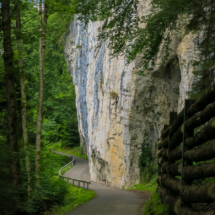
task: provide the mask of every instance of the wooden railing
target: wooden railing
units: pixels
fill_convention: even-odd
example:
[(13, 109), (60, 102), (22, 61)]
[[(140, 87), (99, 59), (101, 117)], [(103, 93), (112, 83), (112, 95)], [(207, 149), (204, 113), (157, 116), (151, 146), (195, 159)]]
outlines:
[[(158, 142), (158, 175), (157, 182), (159, 186), (158, 189), (163, 202), (170, 205), (170, 214), (185, 215), (215, 215), (215, 180), (210, 177), (215, 177), (215, 105), (215, 83), (201, 98), (196, 101), (190, 100), (186, 100), (184, 109), (179, 114), (172, 112), (170, 114), (170, 125), (165, 125), (161, 133), (161, 138)], [(212, 181), (208, 183), (202, 183), (203, 179), (208, 179)], [(207, 208), (207, 210), (201, 210), (201, 207)]]
[[(71, 156), (72, 161), (67, 164), (60, 169), (58, 174), (59, 176), (59, 178), (61, 178), (68, 182), (68, 184), (71, 180), (74, 187), (75, 186), (81, 187), (81, 182), (83, 186), (83, 188), (88, 190), (89, 188), (89, 184), (91, 184), (91, 182), (89, 182), (81, 180), (75, 179), (68, 177), (62, 176), (62, 170), (69, 166), (71, 169), (75, 164), (75, 160), (73, 156)], [(76, 185), (75, 182), (78, 182)]]

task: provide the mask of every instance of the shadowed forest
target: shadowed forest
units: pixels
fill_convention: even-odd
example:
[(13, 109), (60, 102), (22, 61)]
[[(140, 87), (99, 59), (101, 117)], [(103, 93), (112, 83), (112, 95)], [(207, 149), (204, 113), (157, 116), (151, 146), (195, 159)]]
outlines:
[[(40, 214), (49, 215), (63, 214), (72, 210), (79, 205), (95, 197), (95, 192), (75, 187), (58, 177), (58, 170), (72, 160), (68, 157), (52, 153), (58, 151), (91, 160), (91, 155), (86, 153), (80, 144), (80, 114), (77, 115), (76, 104), (76, 90), (64, 56), (65, 42), (70, 23), (75, 17), (87, 29), (88, 24), (97, 22), (102, 23), (97, 36), (98, 42), (106, 44), (112, 58), (125, 57), (127, 64), (135, 62), (134, 72), (136, 76), (146, 77), (153, 72), (153, 66), (157, 65), (157, 58), (161, 59), (158, 66), (163, 72), (170, 65), (180, 73), (179, 62), (179, 56), (171, 57), (173, 38), (177, 37), (179, 44), (186, 35), (197, 35), (198, 56), (193, 60), (188, 60), (193, 72), (192, 90), (185, 93), (184, 106), (187, 99), (192, 100), (192, 104), (184, 107), (182, 111), (175, 114), (169, 125), (165, 125), (160, 135), (160, 140), (155, 143), (150, 142), (146, 131), (142, 134), (143, 140), (140, 150), (138, 166), (140, 173), (140, 183), (126, 189), (142, 191), (150, 191), (151, 195), (144, 205), (143, 215), (192, 214), (211, 214), (214, 207), (214, 195), (202, 191), (215, 190), (214, 177), (214, 118), (215, 44), (215, 2), (211, 0), (152, 0), (148, 11), (144, 15), (140, 15), (146, 1), (125, 0), (0, 0), (0, 156), (0, 213), (4, 215), (33, 215)], [(115, 91), (109, 92), (111, 99), (117, 100), (119, 96)], [(76, 44), (73, 50), (82, 50), (82, 45)], [(100, 77), (100, 89), (104, 84)], [(184, 188), (191, 189), (190, 193)], [(185, 208), (176, 210), (180, 206)], [(195, 176), (191, 177), (190, 172)], [(162, 53), (162, 58), (158, 53)]]

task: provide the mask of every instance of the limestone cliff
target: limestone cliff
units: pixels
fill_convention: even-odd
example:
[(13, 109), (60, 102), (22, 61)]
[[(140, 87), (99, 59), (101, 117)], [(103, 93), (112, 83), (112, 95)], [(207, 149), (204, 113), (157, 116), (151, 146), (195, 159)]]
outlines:
[[(187, 35), (182, 38), (174, 36), (171, 46), (173, 50), (168, 62), (165, 66), (159, 66), (162, 59), (162, 47), (157, 56), (156, 64), (147, 73), (146, 77), (139, 76), (135, 74), (135, 65), (139, 60), (126, 66), (126, 60), (122, 57), (112, 59), (110, 56), (112, 50), (108, 48), (108, 40), (104, 43), (98, 42), (97, 37), (98, 33), (102, 27), (102, 22), (90, 23), (85, 30), (83, 25), (75, 18), (70, 24), (65, 46), (65, 55), (69, 71), (75, 85), (77, 110), (81, 143), (84, 151), (88, 154), (89, 158), (91, 181), (102, 182), (114, 187), (130, 186), (139, 182), (139, 172), (138, 163), (144, 130), (148, 133), (149, 141), (153, 148), (160, 135), (163, 125), (169, 123), (169, 111), (180, 111), (183, 107), (183, 103), (186, 96), (186, 92), (191, 90), (191, 86), (193, 81), (193, 73), (192, 60), (198, 59), (198, 36), (191, 35)], [(148, 13), (150, 0), (140, 2), (139, 10), (140, 14)]]

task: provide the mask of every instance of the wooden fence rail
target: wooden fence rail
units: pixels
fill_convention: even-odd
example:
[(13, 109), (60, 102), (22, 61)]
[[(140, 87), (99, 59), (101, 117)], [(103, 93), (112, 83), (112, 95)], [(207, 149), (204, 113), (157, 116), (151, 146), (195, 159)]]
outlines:
[[(161, 132), (161, 138), (158, 143), (158, 175), (157, 182), (159, 186), (160, 195), (164, 203), (170, 205), (170, 214), (183, 215), (215, 215), (215, 207), (213, 210), (210, 204), (215, 202), (215, 180), (212, 179), (215, 177), (215, 83), (201, 98), (196, 101), (192, 100), (185, 100), (185, 108), (177, 115), (173, 112), (170, 113), (170, 125), (165, 125)], [(208, 205), (207, 210), (197, 210), (197, 204)], [(208, 178), (211, 182), (206, 183), (201, 183)]]

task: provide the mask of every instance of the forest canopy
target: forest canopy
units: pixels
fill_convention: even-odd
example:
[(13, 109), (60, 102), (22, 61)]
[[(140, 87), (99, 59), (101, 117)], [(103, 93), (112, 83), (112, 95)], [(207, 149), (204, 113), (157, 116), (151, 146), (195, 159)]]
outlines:
[(140, 1), (134, 0), (81, 0), (77, 2), (77, 8), (80, 13), (80, 18), (86, 25), (90, 22), (88, 20), (95, 21), (99, 20), (103, 22), (103, 30), (99, 36), (99, 40), (110, 40), (109, 45), (113, 50), (113, 56), (124, 55), (127, 57), (128, 63), (134, 60), (137, 56), (141, 56), (141, 61), (139, 67), (143, 68), (138, 74), (144, 74), (144, 70), (148, 70), (155, 60), (161, 44), (165, 47), (166, 53), (166, 59), (168, 59), (169, 51), (169, 45), (171, 41), (171, 36), (181, 31), (179, 23), (182, 23), (186, 34), (190, 33), (190, 32), (199, 34), (201, 32), (203, 35), (201, 41), (199, 38), (200, 61), (192, 62), (196, 68), (195, 74), (198, 77), (196, 82), (193, 87), (193, 92), (191, 96), (195, 98), (202, 94), (206, 88), (214, 79), (214, 58), (215, 26), (214, 22), (215, 12), (215, 4), (213, 0), (152, 0), (149, 12), (141, 17), (138, 8)]
[[(195, 72), (197, 79), (193, 87), (193, 91), (190, 96), (195, 99), (200, 96), (208, 86), (214, 82), (215, 47), (215, 0), (152, 0), (149, 12), (141, 17), (139, 11), (140, 1), (133, 0), (26, 0), (0, 0), (1, 4), (0, 23), (0, 45), (1, 49), (0, 62), (0, 174), (0, 211), (4, 214), (40, 214), (46, 210), (46, 200), (54, 204), (63, 205), (65, 201), (65, 196), (68, 192), (68, 186), (55, 177), (57, 169), (68, 161), (66, 158), (59, 158), (48, 152), (50, 145), (57, 144), (67, 147), (79, 145), (78, 123), (76, 114), (74, 86), (68, 72), (63, 52), (64, 48), (64, 38), (70, 21), (77, 13), (80, 20), (87, 26), (90, 21), (102, 21), (102, 30), (99, 36), (100, 40), (109, 40), (109, 46), (113, 51), (113, 58), (124, 54), (129, 63), (135, 60), (137, 56), (141, 57), (139, 74), (143, 75), (145, 70), (150, 70), (150, 66), (152, 66), (162, 43), (165, 48), (167, 61), (170, 49), (171, 35), (181, 31), (179, 23), (183, 24), (184, 31), (183, 36), (190, 33), (203, 35), (199, 39), (200, 60), (192, 63), (195, 67)], [(56, 194), (51, 188), (56, 187)]]
[(0, 44), (1, 49), (0, 62), (0, 178), (0, 213), (5, 215), (12, 214), (43, 214), (50, 206), (57, 205), (64, 205), (66, 197), (70, 191), (70, 186), (65, 182), (57, 178), (59, 168), (70, 161), (68, 158), (57, 156), (50, 152), (50, 146), (57, 144), (66, 147), (79, 146), (79, 137), (75, 101), (75, 92), (71, 77), (69, 76), (64, 56), (64, 39), (67, 29), (69, 23), (73, 18), (75, 11), (75, 5), (74, 1), (68, 0), (54, 1), (56, 0), (39, 1), (19, 0), (1, 0), (1, 7), (0, 22), (1, 26), (0, 37), (1, 37)]

